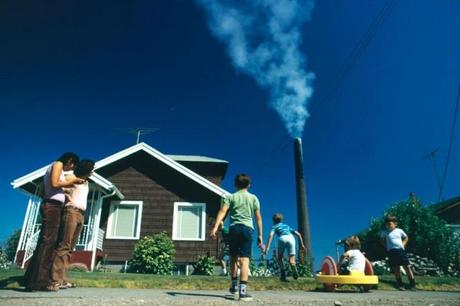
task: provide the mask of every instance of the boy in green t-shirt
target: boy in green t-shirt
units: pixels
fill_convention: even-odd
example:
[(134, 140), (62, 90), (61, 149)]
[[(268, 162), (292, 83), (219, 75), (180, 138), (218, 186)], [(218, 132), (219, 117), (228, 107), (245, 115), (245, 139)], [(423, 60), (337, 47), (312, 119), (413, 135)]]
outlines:
[[(236, 297), (239, 293), (239, 300), (246, 301), (251, 301), (252, 297), (247, 292), (247, 286), (249, 270), (249, 261), (251, 256), (252, 242), (252, 237), (254, 230), (252, 218), (255, 217), (258, 231), (258, 242), (259, 246), (263, 246), (262, 229), (262, 218), (260, 212), (260, 205), (256, 196), (248, 192), (250, 185), (250, 177), (245, 174), (240, 174), (235, 177), (235, 182), (236, 192), (223, 198), (221, 208), (218, 213), (214, 227), (211, 231), (210, 236), (215, 239), (220, 224), (223, 220), (228, 212), (230, 216), (229, 241), (230, 243), (230, 256), (231, 276), (232, 280), (230, 289), (230, 293)], [(240, 283), (238, 287), (238, 276), (237, 274), (238, 266), (240, 266)]]

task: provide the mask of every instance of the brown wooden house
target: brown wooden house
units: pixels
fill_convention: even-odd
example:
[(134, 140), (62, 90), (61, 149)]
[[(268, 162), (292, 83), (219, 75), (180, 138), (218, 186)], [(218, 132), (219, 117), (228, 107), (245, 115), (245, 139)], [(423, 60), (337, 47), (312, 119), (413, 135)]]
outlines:
[(435, 213), (441, 218), (447, 222), (449, 226), (453, 228), (454, 230), (460, 234), (460, 196), (458, 196), (438, 203), (431, 206)]
[[(90, 192), (84, 230), (71, 261), (84, 262), (91, 270), (103, 256), (108, 264), (123, 264), (132, 257), (135, 244), (144, 236), (165, 232), (172, 238), (176, 249), (175, 263), (180, 266), (195, 262), (198, 256), (208, 254), (215, 256), (217, 251), (216, 242), (210, 239), (208, 234), (211, 217), (215, 216), (220, 206), (221, 197), (229, 193), (219, 186), (224, 178), (228, 165), (227, 161), (201, 156), (189, 156), (165, 155), (144, 143), (140, 143), (96, 162), (95, 175), (91, 177)], [(30, 197), (17, 254), (17, 262), (23, 266), (30, 257), (35, 246), (40, 228), (37, 215), (40, 198), (39, 187), (47, 166), (11, 182), (12, 186), (28, 193)]]

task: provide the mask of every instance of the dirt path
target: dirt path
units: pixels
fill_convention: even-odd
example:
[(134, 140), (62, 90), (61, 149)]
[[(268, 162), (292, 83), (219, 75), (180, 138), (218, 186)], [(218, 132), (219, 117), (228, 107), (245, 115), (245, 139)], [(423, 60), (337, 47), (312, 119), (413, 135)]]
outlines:
[(181, 290), (135, 289), (93, 288), (76, 288), (63, 290), (59, 292), (36, 292), (30, 293), (19, 290), (0, 290), (0, 305), (77, 305), (81, 306), (92, 305), (193, 305), (234, 305), (238, 304), (253, 305), (329, 305), (422, 305), (460, 305), (460, 292), (436, 292), (420, 291), (414, 292), (386, 291), (378, 290), (368, 293), (345, 292), (336, 293), (294, 291), (255, 291), (251, 292), (254, 298), (253, 302), (240, 302), (228, 299), (225, 291)]

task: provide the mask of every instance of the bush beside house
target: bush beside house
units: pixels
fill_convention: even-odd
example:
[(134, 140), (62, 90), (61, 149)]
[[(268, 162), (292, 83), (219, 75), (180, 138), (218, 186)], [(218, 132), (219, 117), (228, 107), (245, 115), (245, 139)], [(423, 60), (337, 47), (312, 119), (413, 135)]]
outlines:
[(398, 227), (404, 230), (409, 235), (409, 241), (406, 248), (408, 252), (413, 254), (419, 258), (425, 258), (432, 261), (437, 266), (445, 273), (451, 274), (453, 269), (458, 271), (458, 257), (460, 253), (460, 237), (454, 233), (453, 229), (447, 226), (446, 222), (438, 217), (430, 207), (425, 207), (415, 196), (411, 195), (408, 200), (399, 202), (387, 209), (382, 217), (372, 220), (369, 228), (359, 234), (362, 244), (362, 249), (371, 261), (376, 261), (384, 259), (387, 255), (385, 248), (381, 243), (380, 233), (384, 228), (384, 215), (393, 215), (397, 217), (398, 221)]
[(128, 263), (128, 271), (136, 273), (148, 273), (153, 274), (168, 275), (172, 273), (175, 267), (174, 263), (175, 247), (170, 237), (164, 232), (151, 236), (147, 236), (143, 238), (136, 244), (132, 259)]

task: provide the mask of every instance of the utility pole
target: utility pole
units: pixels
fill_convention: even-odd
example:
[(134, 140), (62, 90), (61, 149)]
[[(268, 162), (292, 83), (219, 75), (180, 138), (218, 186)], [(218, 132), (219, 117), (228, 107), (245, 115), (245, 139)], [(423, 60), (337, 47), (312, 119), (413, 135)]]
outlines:
[(438, 200), (439, 202), (442, 198), (442, 188), (441, 181), (439, 173), (438, 168), (436, 161), (436, 155), (439, 150), (439, 148), (437, 148), (435, 149), (429, 153), (423, 156), (424, 159), (430, 159), (432, 163), (435, 172), (438, 188)]
[(443, 190), (445, 185), (449, 163), (452, 151), (452, 148), (455, 137), (454, 138), (455, 133), (457, 118), (459, 110), (460, 104), (460, 84), (459, 84), (457, 93), (457, 97), (455, 105), (454, 116), (452, 124), (451, 132), (450, 136), (449, 143), (446, 160), (445, 164), (442, 178), (441, 182), (440, 193), (439, 201), (440, 201), (442, 193)]

